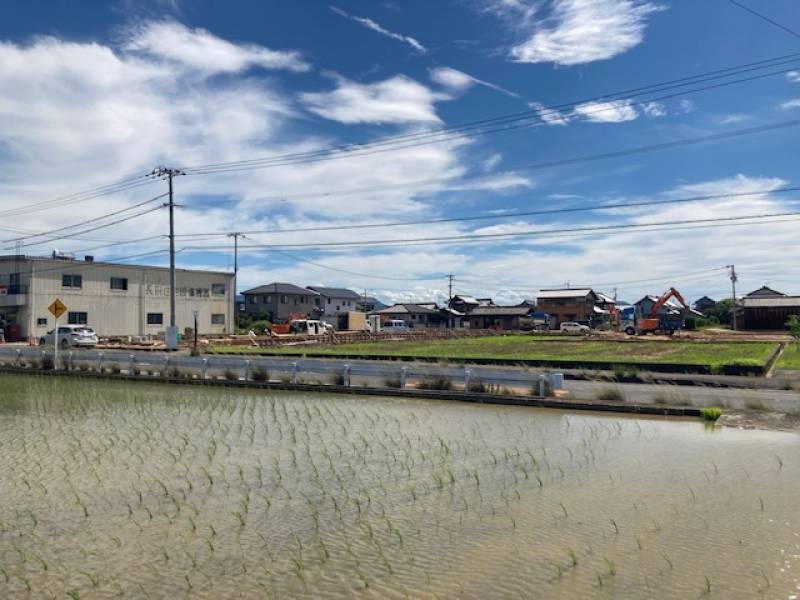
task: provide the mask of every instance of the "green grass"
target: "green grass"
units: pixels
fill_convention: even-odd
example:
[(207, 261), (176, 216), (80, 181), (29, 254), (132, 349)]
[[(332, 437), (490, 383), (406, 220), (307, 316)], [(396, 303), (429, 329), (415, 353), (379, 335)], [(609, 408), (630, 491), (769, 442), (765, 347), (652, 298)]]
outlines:
[(793, 342), (788, 345), (779, 359), (775, 367), (778, 369), (800, 370), (800, 345)]
[(258, 349), (250, 347), (214, 347), (213, 352), (221, 354), (255, 353), (272, 354), (294, 354), (301, 352), (310, 355), (381, 355), (395, 357), (419, 357), (441, 359), (493, 358), (507, 360), (563, 360), (590, 363), (594, 362), (648, 364), (671, 363), (706, 366), (713, 368), (731, 365), (763, 366), (776, 344), (768, 342), (719, 342), (709, 343), (673, 340), (633, 342), (601, 341), (583, 341), (578, 338), (558, 339), (554, 341), (523, 335), (424, 341), (360, 343), (332, 346), (306, 347), (288, 346)]

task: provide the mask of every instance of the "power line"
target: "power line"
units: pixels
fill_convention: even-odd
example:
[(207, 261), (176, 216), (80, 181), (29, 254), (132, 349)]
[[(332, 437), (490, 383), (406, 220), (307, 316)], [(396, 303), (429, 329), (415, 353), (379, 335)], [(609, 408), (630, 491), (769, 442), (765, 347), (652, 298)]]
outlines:
[(769, 23), (778, 28), (800, 39), (800, 33), (797, 32), (782, 24), (759, 12), (735, 0), (729, 0), (730, 3)]
[[(261, 234), (278, 234), (308, 232), (337, 231), (345, 230), (383, 228), (403, 226), (409, 226), (485, 220), (499, 220), (527, 216), (534, 216), (630, 208), (695, 202), (725, 198), (733, 198), (754, 196), (772, 193), (783, 193), (795, 191), (800, 191), (800, 186), (787, 187), (748, 192), (737, 192), (721, 194), (707, 195), (662, 200), (607, 204), (528, 211), (518, 211), (501, 214), (485, 215), (474, 215), (448, 218), (347, 225), (284, 229), (260, 230), (253, 230), (241, 232), (248, 235)], [(213, 233), (197, 233), (178, 236), (186, 238), (209, 236)], [(212, 235), (220, 236), (229, 235), (223, 231)]]
[(479, 239), (507, 239), (519, 237), (545, 236), (559, 233), (592, 232), (603, 232), (621, 229), (641, 229), (655, 226), (729, 222), (742, 220), (794, 216), (800, 216), (800, 210), (779, 213), (725, 217), (690, 220), (676, 220), (637, 224), (620, 224), (586, 227), (499, 233), (458, 235), (392, 240), (368, 240), (357, 242), (288, 243), (278, 244), (266, 244), (241, 246), (245, 248), (274, 249), (299, 248), (311, 249), (322, 248), (363, 247), (375, 247), (401, 245), (418, 242), (452, 242), (469, 241)]
[(160, 199), (166, 196), (166, 194), (163, 194), (119, 210), (81, 222), (42, 232), (33, 232), (27, 235), (4, 240), (4, 243), (20, 241), (36, 237), (49, 237), (52, 239), (64, 239), (69, 236), (52, 237), (51, 234), (69, 230), (74, 228), (103, 220), (151, 203)]
[[(333, 153), (345, 153), (351, 157), (356, 152), (409, 141), (417, 141), (446, 134), (459, 133), (479, 128), (501, 124), (507, 125), (521, 120), (539, 117), (542, 112), (552, 112), (579, 105), (619, 98), (627, 99), (649, 93), (659, 92), (722, 78), (730, 77), (748, 72), (781, 66), (800, 58), (800, 53), (794, 53), (744, 64), (617, 92), (608, 93), (574, 101), (537, 109), (509, 114), (423, 132), (386, 137), (370, 142), (344, 145), (300, 153), (293, 153), (259, 158), (184, 167), (187, 172), (200, 172), (207, 173), (224, 169), (278, 166), (298, 161), (302, 162)], [(778, 75), (777, 72), (755, 77)], [(729, 82), (724, 85), (750, 80), (745, 80)]]

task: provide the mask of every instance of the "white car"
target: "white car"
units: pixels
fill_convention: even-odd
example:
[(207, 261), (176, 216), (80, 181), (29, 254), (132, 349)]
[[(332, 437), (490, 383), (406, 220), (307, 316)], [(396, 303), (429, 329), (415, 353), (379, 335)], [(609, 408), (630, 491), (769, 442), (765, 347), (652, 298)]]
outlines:
[(587, 326), (576, 322), (565, 322), (560, 324), (560, 331), (564, 333), (577, 334), (582, 334), (589, 333), (591, 329)]
[[(92, 328), (85, 325), (66, 325), (58, 327), (58, 342), (60, 348), (77, 347), (94, 347), (98, 342), (98, 338), (95, 332)], [(55, 329), (48, 332), (39, 339), (39, 346), (54, 345), (56, 337)]]
[(384, 323), (383, 323), (381, 327), (384, 332), (400, 334), (408, 333), (410, 329), (406, 322), (402, 320), (390, 320)]

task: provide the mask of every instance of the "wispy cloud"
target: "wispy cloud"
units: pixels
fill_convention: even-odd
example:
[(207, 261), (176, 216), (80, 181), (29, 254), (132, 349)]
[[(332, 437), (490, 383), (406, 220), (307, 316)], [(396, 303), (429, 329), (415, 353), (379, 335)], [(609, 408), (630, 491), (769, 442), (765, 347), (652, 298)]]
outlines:
[(582, 104), (575, 107), (574, 112), (576, 116), (583, 117), (591, 122), (618, 123), (634, 120), (638, 117), (638, 113), (630, 100), (622, 100), (618, 101), (598, 102), (591, 102)]
[(786, 73), (785, 76), (787, 80), (793, 83), (799, 83), (800, 81), (800, 71), (793, 70)]
[(132, 30), (124, 49), (130, 52), (136, 52), (182, 65), (209, 74), (226, 72), (231, 73), (239, 72), (252, 67), (259, 67), (267, 69), (279, 69), (299, 72), (308, 71), (310, 67), (297, 51), (279, 51), (252, 44), (236, 44), (222, 39), (203, 29), (190, 29), (179, 23), (172, 21), (146, 23)]
[(388, 79), (370, 84), (362, 84), (339, 77), (336, 89), (326, 92), (309, 92), (300, 94), (300, 100), (309, 110), (325, 118), (347, 124), (362, 123), (435, 123), (440, 122), (434, 108), (434, 103), (445, 98), (423, 85), (407, 77), (399, 75)]
[(520, 98), (520, 95), (503, 87), (475, 77), (461, 71), (445, 66), (430, 69), (431, 80), (445, 87), (457, 92), (463, 91), (474, 85), (480, 85), (498, 92), (510, 97)]
[(353, 15), (336, 6), (331, 5), (329, 9), (341, 16), (354, 21), (380, 34), (392, 39), (405, 43), (421, 53), (427, 53), (428, 51), (426, 47), (416, 39), (412, 37), (394, 32), (386, 29), (372, 19)]
[(640, 104), (640, 106), (645, 115), (652, 117), (661, 117), (666, 116), (667, 113), (666, 108), (663, 103), (653, 101), (651, 102), (645, 102)]
[[(553, 0), (550, 16), (542, 20), (532, 21), (536, 31), (525, 41), (513, 47), (509, 53), (513, 61), (527, 63), (539, 63), (550, 62), (565, 66), (583, 64), (612, 58), (631, 49), (643, 41), (648, 16), (664, 8), (653, 3), (636, 0)], [(511, 3), (506, 10), (519, 11), (518, 3)]]
[(784, 110), (789, 110), (793, 109), (800, 108), (800, 98), (796, 98), (783, 102), (779, 107)]

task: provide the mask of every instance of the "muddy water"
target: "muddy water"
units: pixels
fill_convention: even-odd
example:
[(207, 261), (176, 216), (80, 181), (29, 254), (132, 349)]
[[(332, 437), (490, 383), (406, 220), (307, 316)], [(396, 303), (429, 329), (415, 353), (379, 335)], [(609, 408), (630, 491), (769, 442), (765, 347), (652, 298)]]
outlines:
[(0, 598), (260, 598), (264, 597), (655, 598), (792, 598), (800, 595), (800, 439), (796, 434), (710, 429), (695, 421), (633, 419), (604, 415), (390, 399), (115, 384), (0, 377)]

